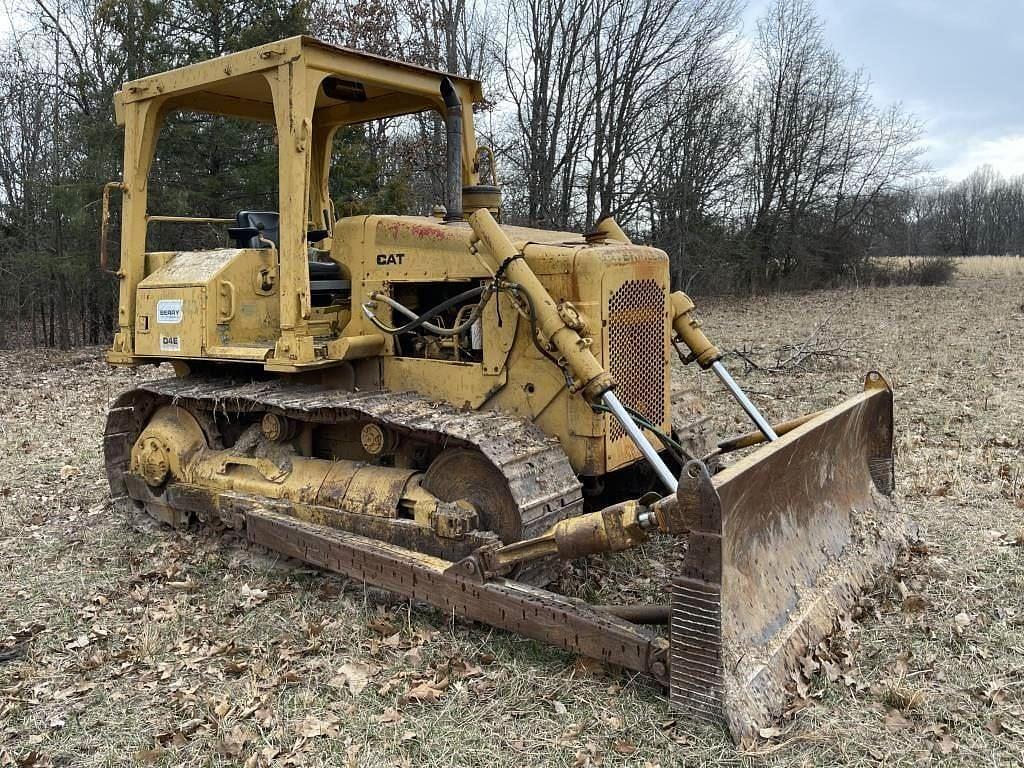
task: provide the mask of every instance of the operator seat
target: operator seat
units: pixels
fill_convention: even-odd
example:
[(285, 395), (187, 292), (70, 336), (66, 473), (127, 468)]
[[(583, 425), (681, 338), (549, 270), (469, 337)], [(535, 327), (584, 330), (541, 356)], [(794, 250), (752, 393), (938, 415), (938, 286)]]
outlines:
[[(262, 236), (273, 243), (275, 248), (280, 249), (280, 218), (278, 212), (266, 211), (241, 211), (236, 214), (236, 228), (254, 228), (261, 231)], [(236, 238), (236, 248), (265, 248), (269, 246), (260, 241), (259, 236)]]
[[(229, 235), (235, 242), (236, 248), (246, 248), (261, 249), (268, 248), (267, 244), (261, 241), (260, 237), (273, 243), (276, 250), (280, 248), (280, 217), (278, 212), (270, 211), (241, 211), (236, 214), (236, 228), (249, 231), (241, 234), (229, 230)], [(351, 284), (349, 280), (343, 280), (339, 265), (332, 261), (325, 262), (309, 260), (309, 274), (312, 306), (327, 306), (333, 303), (336, 299), (343, 298), (350, 294)], [(324, 239), (328, 233), (322, 230), (307, 232), (307, 238), (314, 242)], [(252, 229), (259, 230), (259, 235), (248, 236)]]

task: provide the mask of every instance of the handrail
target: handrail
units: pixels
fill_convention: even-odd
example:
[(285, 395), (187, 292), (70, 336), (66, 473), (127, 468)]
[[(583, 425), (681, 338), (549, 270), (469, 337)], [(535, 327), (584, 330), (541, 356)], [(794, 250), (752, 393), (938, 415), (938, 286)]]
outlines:
[(114, 272), (107, 267), (108, 262), (107, 257), (107, 243), (110, 212), (109, 208), (110, 190), (117, 189), (124, 192), (127, 188), (123, 181), (109, 181), (102, 187), (102, 203), (101, 224), (99, 258), (99, 265), (101, 270), (113, 274)]
[(229, 218), (207, 217), (174, 216), (170, 215), (147, 215), (146, 222), (195, 223), (230, 224), (235, 223), (235, 219)]

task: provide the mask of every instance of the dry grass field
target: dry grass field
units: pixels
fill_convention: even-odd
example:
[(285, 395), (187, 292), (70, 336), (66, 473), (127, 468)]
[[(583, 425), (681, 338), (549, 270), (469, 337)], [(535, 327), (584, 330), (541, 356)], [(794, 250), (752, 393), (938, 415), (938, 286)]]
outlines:
[[(813, 667), (776, 734), (741, 752), (721, 732), (672, 713), (657, 690), (643, 680), (487, 627), (472, 625), (249, 549), (235, 538), (198, 530), (178, 531), (113, 514), (101, 472), (100, 435), (107, 403), (123, 388), (166, 371), (110, 371), (97, 351), (0, 353), (0, 766), (88, 765), (615, 766), (1021, 765), (1024, 749), (1024, 273), (964, 269), (953, 286), (840, 291), (750, 300), (714, 299), (702, 308), (706, 328), (732, 350), (731, 367), (773, 419), (816, 409), (858, 391), (864, 370), (875, 366), (888, 375), (897, 392), (897, 502), (920, 526), (921, 542), (863, 598), (856, 620), (819, 657), (835, 652), (835, 663)], [(747, 428), (711, 377), (680, 368), (678, 380), (703, 386), (717, 429), (726, 434)], [(656, 575), (658, 562), (625, 561), (637, 581)], [(788, 344), (816, 353), (780, 372), (770, 368), (793, 357)], [(587, 565), (599, 579), (624, 563)]]
[(1014, 256), (977, 256), (973, 257), (962, 257), (955, 259), (958, 273), (966, 278), (977, 277), (985, 278), (1004, 277), (1018, 277), (1024, 275), (1024, 257)]
[[(977, 278), (987, 279), (1003, 277), (1012, 278), (1024, 275), (1024, 257), (1018, 256), (972, 256), (968, 257), (956, 257), (952, 259), (958, 275), (966, 279)], [(934, 258), (929, 256), (915, 256), (898, 258), (884, 258), (876, 259), (874, 263), (879, 266), (904, 267), (910, 264), (920, 264)]]

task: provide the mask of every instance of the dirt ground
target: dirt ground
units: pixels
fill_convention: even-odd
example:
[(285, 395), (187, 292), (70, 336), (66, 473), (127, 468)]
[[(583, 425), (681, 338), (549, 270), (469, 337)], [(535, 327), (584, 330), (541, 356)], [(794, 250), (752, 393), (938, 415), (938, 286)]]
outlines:
[[(171, 529), (113, 514), (101, 470), (100, 437), (106, 407), (116, 393), (159, 371), (110, 371), (97, 351), (0, 353), (0, 765), (406, 765), (410, 766), (635, 765), (1021, 765), (1024, 751), (1024, 274), (962, 276), (953, 286), (842, 291), (751, 300), (713, 299), (702, 305), (706, 329), (762, 368), (783, 362), (785, 372), (756, 369), (736, 354), (727, 362), (771, 417), (780, 418), (823, 407), (858, 391), (864, 371), (875, 366), (889, 377), (897, 393), (897, 502), (920, 526), (922, 541), (863, 599), (861, 614), (840, 639), (847, 652), (831, 662), (824, 648), (775, 733), (741, 752), (718, 730), (673, 714), (656, 688), (638, 678), (487, 627), (452, 621), (434, 610), (386, 598), (346, 579), (318, 573), (251, 550), (231, 536)], [(712, 378), (681, 367), (674, 373), (681, 383), (700, 382), (718, 429), (727, 434), (747, 428)], [(794, 369), (788, 343), (816, 353)], [(641, 561), (632, 560), (638, 580), (651, 577)]]

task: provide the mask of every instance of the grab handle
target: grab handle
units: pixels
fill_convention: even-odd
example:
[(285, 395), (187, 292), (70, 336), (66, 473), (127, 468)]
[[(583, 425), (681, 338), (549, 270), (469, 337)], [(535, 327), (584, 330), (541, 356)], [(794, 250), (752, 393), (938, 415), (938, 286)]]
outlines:
[(107, 247), (108, 232), (110, 215), (109, 205), (110, 197), (110, 192), (113, 188), (123, 192), (126, 190), (126, 185), (120, 181), (109, 181), (102, 187), (102, 202), (101, 223), (99, 253), (99, 266), (101, 270), (113, 274), (117, 274), (108, 268)]

